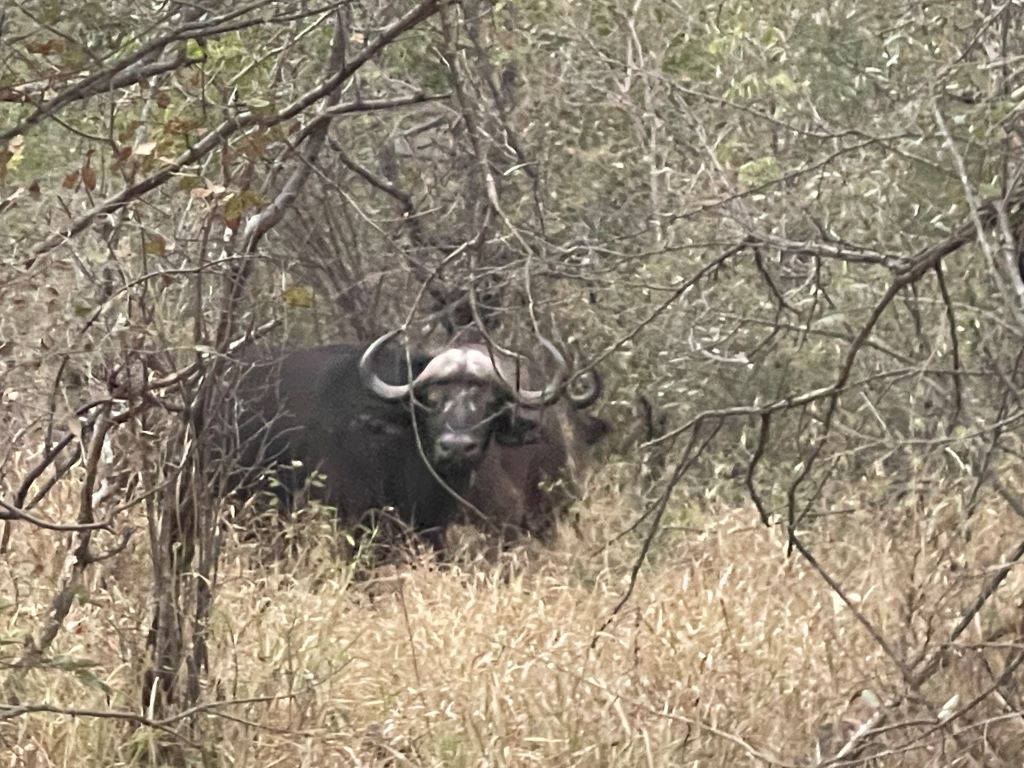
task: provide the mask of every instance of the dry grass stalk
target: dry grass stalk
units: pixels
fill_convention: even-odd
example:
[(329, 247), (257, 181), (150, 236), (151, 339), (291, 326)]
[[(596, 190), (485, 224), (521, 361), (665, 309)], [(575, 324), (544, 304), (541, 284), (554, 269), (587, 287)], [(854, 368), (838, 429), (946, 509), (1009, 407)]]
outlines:
[[(1024, 743), (1018, 673), (1005, 667), (1020, 651), (1019, 574), (1015, 571), (968, 631), (947, 650), (942, 666), (916, 690), (910, 690), (896, 666), (810, 566), (797, 557), (785, 558), (785, 536), (757, 525), (754, 510), (715, 508), (685, 512), (687, 525), (661, 535), (627, 609), (591, 644), (626, 585), (637, 541), (602, 550), (598, 544), (626, 519), (626, 500), (609, 492), (590, 500), (584, 540), (567, 533), (555, 549), (519, 549), (490, 564), (466, 547), (458, 565), (440, 569), (429, 563), (389, 566), (361, 575), (339, 560), (328, 524), (308, 520), (299, 535), (298, 556), (268, 560), (254, 542), (232, 541), (224, 555), (212, 618), (211, 670), (202, 707), (187, 717), (154, 724), (49, 713), (26, 714), (0, 721), (4, 767), (154, 765), (168, 755), (157, 747), (176, 740), (182, 755), (207, 755), (208, 764), (242, 766), (553, 766), (890, 765), (894, 766), (1017, 765)], [(882, 517), (867, 508), (823, 520), (804, 538), (858, 607), (908, 663), (934, 652), (1024, 524), (998, 509), (979, 509), (970, 541), (955, 531), (951, 509), (925, 515), (909, 504)], [(88, 598), (76, 602), (51, 650), (50, 663), (27, 674), (22, 701), (99, 711), (137, 712), (149, 599), (144, 546), (89, 573)], [(0, 566), (0, 578), (10, 583), (0, 636), (9, 641), (40, 625), (60, 573), (50, 532), (34, 531), (19, 538), (19, 552)]]

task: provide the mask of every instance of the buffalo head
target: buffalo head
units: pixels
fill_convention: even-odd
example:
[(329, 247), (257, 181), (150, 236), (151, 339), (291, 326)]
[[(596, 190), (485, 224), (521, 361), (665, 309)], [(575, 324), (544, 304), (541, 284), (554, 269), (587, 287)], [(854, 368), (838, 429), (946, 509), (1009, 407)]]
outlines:
[(359, 362), (360, 377), (366, 389), (382, 400), (389, 402), (407, 402), (413, 409), (418, 440), (427, 458), (439, 471), (473, 469), (479, 464), (492, 437), (502, 445), (519, 444), (529, 440), (534, 424), (529, 414), (554, 402), (561, 396), (568, 372), (565, 359), (552, 343), (541, 337), (541, 343), (555, 361), (556, 372), (543, 389), (525, 389), (514, 362), (482, 345), (470, 345), (448, 348), (437, 354), (406, 384), (388, 384), (374, 372), (374, 359), (378, 352), (397, 332), (392, 332), (379, 338), (366, 349)]

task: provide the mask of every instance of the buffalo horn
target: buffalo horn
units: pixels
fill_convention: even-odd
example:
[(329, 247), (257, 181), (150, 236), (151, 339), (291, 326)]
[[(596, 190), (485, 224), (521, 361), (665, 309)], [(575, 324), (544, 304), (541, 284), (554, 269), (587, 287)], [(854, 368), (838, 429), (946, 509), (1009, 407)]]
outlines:
[(410, 389), (435, 380), (444, 380), (464, 375), (474, 378), (486, 378), (493, 381), (525, 407), (537, 407), (553, 403), (561, 396), (564, 383), (568, 375), (568, 367), (564, 357), (550, 341), (539, 335), (539, 341), (556, 361), (556, 373), (543, 390), (518, 389), (499, 372), (491, 360), (484, 358), (484, 353), (474, 349), (459, 355), (452, 355), (453, 351), (443, 352), (430, 363), (410, 385), (393, 385), (385, 383), (372, 369), (373, 358), (382, 346), (400, 332), (395, 330), (381, 336), (368, 347), (360, 359), (359, 370), (363, 385), (380, 398), (389, 401), (396, 401), (409, 397)]
[(536, 407), (553, 403), (561, 396), (564, 383), (568, 375), (568, 366), (564, 357), (551, 341), (538, 334), (538, 339), (555, 360), (557, 369), (553, 378), (548, 382), (543, 390), (517, 389), (509, 382), (496, 373), (496, 378), (512, 395), (521, 405), (529, 407)]
[[(603, 394), (603, 381), (598, 373), (594, 369), (577, 374), (570, 382), (566, 389), (566, 396), (576, 409), (584, 409), (594, 404)], [(585, 390), (573, 391), (572, 387), (573, 383), (585, 385)]]
[(385, 382), (373, 371), (373, 360), (378, 350), (401, 331), (397, 329), (384, 334), (374, 341), (364, 352), (359, 363), (359, 373), (364, 386), (379, 398), (388, 401), (395, 401), (405, 399), (410, 393), (410, 385), (393, 385)]

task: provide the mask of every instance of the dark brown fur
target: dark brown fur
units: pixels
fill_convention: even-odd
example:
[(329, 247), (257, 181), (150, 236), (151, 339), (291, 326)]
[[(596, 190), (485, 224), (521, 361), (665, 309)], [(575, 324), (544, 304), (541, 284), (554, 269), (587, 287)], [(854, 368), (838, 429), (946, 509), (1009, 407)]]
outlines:
[(525, 443), (493, 446), (486, 455), (465, 495), (472, 507), (464, 506), (464, 516), (467, 521), (499, 536), (503, 541), (513, 542), (527, 535), (549, 541), (556, 525), (579, 495), (577, 481), (592, 447), (610, 431), (610, 425), (604, 420), (586, 413), (583, 408), (590, 403), (575, 404), (565, 399), (544, 409), (536, 418), (534, 427)]

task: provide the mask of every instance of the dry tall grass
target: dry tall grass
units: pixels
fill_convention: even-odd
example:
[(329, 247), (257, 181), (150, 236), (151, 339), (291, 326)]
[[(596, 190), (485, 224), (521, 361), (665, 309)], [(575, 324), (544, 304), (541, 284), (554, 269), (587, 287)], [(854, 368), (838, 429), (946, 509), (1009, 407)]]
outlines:
[[(583, 538), (567, 533), (554, 549), (519, 549), (495, 564), (464, 556), (459, 564), (441, 570), (429, 564), (382, 568), (359, 580), (336, 558), (325, 532), (304, 532), (302, 554), (289, 559), (261, 560), (253, 543), (232, 542), (222, 561), (216, 593), (207, 709), (162, 731), (113, 719), (36, 712), (0, 723), (0, 767), (155, 765), (168, 758), (158, 745), (177, 742), (186, 764), (224, 766), (681, 766), (814, 765), (818, 748), (833, 756), (863, 727), (839, 764), (890, 766), (1020, 766), (1024, 743), (1017, 678), (993, 685), (1007, 659), (1021, 643), (1020, 575), (1014, 573), (926, 685), (910, 692), (900, 670), (919, 650), (936, 650), (1005, 548), (1024, 537), (1024, 523), (1000, 510), (979, 510), (969, 538), (960, 534), (954, 510), (918, 502), (882, 512), (850, 500), (852, 511), (823, 519), (806, 535), (811, 547), (860, 611), (885, 637), (898, 660), (891, 659), (849, 609), (801, 557), (787, 555), (781, 533), (759, 526), (751, 509), (710, 506), (686, 511), (686, 524), (663, 532), (627, 606), (602, 630), (627, 583), (637, 541), (600, 546), (634, 511), (624, 498), (608, 494), (587, 504)], [(145, 548), (140, 540), (135, 550), (97, 570), (58, 641), (52, 666), (31, 673), (21, 701), (95, 710), (138, 711), (149, 598)], [(39, 626), (62, 564), (54, 535), (19, 529), (13, 554), (1, 567), (0, 639), (12, 641)]]

